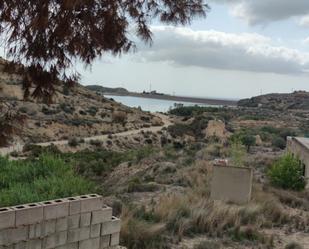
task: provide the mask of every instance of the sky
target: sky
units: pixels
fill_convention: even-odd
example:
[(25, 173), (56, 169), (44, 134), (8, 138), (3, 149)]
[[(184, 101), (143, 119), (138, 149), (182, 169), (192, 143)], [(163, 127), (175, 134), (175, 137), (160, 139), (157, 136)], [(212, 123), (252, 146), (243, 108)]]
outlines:
[(93, 64), (92, 68), (85, 68), (78, 66), (82, 76), (82, 84), (87, 85), (95, 84), (110, 87), (124, 87), (131, 91), (156, 90), (163, 93), (184, 96), (236, 99), (250, 97), (262, 94), (277, 92), (284, 93), (299, 90), (309, 91), (309, 0), (207, 0), (211, 8), (206, 19), (196, 19), (190, 26), (182, 27), (165, 26), (159, 23), (152, 23), (153, 41), (152, 47), (136, 40), (137, 51), (116, 57), (107, 55)]

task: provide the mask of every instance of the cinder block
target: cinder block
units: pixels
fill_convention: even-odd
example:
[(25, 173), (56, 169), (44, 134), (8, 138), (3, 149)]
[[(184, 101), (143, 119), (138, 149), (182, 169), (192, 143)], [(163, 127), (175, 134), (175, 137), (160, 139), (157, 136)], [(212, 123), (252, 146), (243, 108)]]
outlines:
[(91, 225), (90, 230), (91, 228), (90, 233), (90, 238), (95, 238), (100, 237), (101, 229), (101, 224), (97, 224), (95, 225)]
[(76, 243), (72, 243), (57, 247), (54, 249), (78, 249), (78, 242), (74, 242)]
[(47, 220), (60, 218), (68, 216), (69, 212), (69, 202), (62, 199), (57, 200), (44, 202), (42, 203), (44, 207), (44, 219)]
[(90, 226), (91, 222), (91, 213), (82, 213), (80, 219), (80, 227), (83, 227)]
[(68, 217), (68, 229), (70, 230), (79, 228), (80, 222), (80, 216), (81, 218), (80, 214), (75, 214), (77, 215), (72, 215)]
[(15, 209), (16, 217), (16, 227), (21, 226), (34, 224), (39, 223), (43, 221), (43, 208), (42, 204), (38, 203), (33, 203), (31, 204), (21, 205), (13, 207), (14, 211)]
[(93, 225), (102, 223), (108, 221), (110, 221), (112, 217), (112, 208), (105, 206), (100, 210), (97, 210), (92, 212), (92, 219), (91, 224)]
[(56, 231), (56, 220), (47, 220), (42, 223), (42, 236), (44, 237), (55, 233)]
[(23, 227), (20, 227), (11, 229), (7, 229), (0, 231), (0, 245), (2, 245), (6, 246), (18, 243), (23, 241), (27, 241), (28, 240), (29, 232), (29, 227), (27, 226)]
[(81, 201), (81, 211), (82, 213), (95, 211), (96, 210), (100, 210), (102, 207), (102, 196), (95, 194), (90, 194), (92, 195), (88, 195), (80, 196), (79, 198)]
[(117, 233), (119, 233), (121, 228), (121, 223), (120, 219), (116, 218), (117, 217), (112, 217), (112, 219), (110, 221), (106, 222), (105, 221), (102, 225), (101, 231), (101, 235), (107, 235)]
[(29, 226), (29, 239), (34, 239), (41, 238), (43, 235), (43, 223), (39, 223), (41, 224), (34, 224)]
[(69, 197), (71, 198), (66, 198), (66, 199), (69, 203), (69, 215), (79, 214), (81, 211), (81, 200), (77, 197), (78, 198), (74, 197)]
[(62, 231), (64, 232), (59, 232), (51, 235), (43, 239), (43, 248), (45, 249), (49, 249), (64, 245), (66, 244), (67, 240), (67, 231)]
[(42, 249), (42, 240), (28, 240), (30, 241), (26, 242), (26, 248), (29, 249)]
[(0, 230), (4, 229), (11, 228), (15, 227), (15, 210), (14, 210), (10, 208), (0, 208)]
[(111, 239), (111, 235), (104, 235), (106, 236), (101, 236), (100, 241), (100, 249), (102, 249), (109, 248)]
[(100, 238), (96, 238), (94, 239), (90, 239), (82, 241), (79, 242), (79, 249), (100, 249)]
[(10, 245), (12, 246), (0, 246), (0, 249), (14, 249), (14, 245)]
[(25, 242), (20, 242), (14, 245), (11, 246), (15, 249), (27, 249), (27, 243)]
[(115, 233), (111, 235), (111, 239), (110, 246), (115, 246), (119, 245), (120, 239), (120, 233)]
[(89, 239), (90, 237), (90, 227), (84, 227), (80, 228), (71, 230), (68, 231), (68, 242), (71, 243), (80, 241)]
[(60, 218), (56, 220), (56, 232), (66, 231), (68, 228), (68, 218), (66, 217), (62, 218)]

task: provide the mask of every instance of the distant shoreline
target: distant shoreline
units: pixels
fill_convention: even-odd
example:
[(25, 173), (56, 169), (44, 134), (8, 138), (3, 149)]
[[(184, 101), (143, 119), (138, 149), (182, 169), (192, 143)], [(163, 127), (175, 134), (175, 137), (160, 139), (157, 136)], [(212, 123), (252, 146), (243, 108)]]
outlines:
[(108, 96), (114, 95), (112, 96), (123, 96), (143, 98), (149, 99), (168, 100), (177, 102), (188, 102), (195, 103), (212, 105), (233, 106), (237, 106), (237, 101), (231, 100), (217, 99), (203, 98), (191, 97), (175, 96), (163, 94), (162, 95), (158, 94), (151, 94), (135, 93), (131, 92), (125, 93), (106, 93), (108, 92), (102, 94)]

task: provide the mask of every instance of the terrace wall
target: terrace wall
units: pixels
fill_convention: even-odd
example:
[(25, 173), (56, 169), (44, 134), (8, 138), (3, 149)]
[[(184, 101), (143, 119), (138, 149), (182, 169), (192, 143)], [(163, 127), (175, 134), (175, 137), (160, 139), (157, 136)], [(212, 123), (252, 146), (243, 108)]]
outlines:
[(101, 196), (94, 194), (75, 197), (73, 197), (43, 202), (38, 203), (28, 204), (5, 208), (0, 208), (0, 249), (99, 249), (112, 248), (119, 245), (119, 238), (121, 223), (119, 219), (112, 216), (112, 208), (103, 205)]

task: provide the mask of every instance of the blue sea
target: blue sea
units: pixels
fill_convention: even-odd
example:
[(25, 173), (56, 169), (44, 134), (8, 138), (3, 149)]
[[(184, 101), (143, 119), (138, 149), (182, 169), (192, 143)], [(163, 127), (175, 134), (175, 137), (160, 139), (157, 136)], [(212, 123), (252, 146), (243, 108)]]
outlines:
[(196, 105), (203, 106), (209, 106), (209, 105), (197, 103), (184, 102), (165, 100), (151, 99), (127, 96), (120, 96), (106, 95), (107, 98), (111, 98), (118, 102), (130, 107), (137, 107), (135, 108), (141, 107), (141, 109), (145, 111), (156, 112), (167, 112), (172, 108), (174, 107), (175, 103), (179, 104), (183, 104), (185, 106), (192, 106)]

